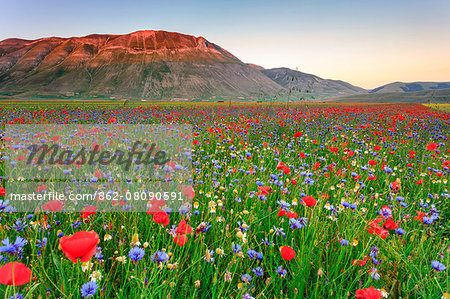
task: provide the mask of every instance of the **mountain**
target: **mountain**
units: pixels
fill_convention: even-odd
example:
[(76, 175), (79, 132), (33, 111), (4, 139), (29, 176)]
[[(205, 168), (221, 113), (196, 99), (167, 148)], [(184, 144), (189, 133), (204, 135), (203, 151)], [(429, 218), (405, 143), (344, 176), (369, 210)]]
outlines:
[(397, 82), (384, 85), (369, 91), (369, 93), (378, 93), (401, 92), (414, 92), (426, 90), (430, 90), (445, 89), (450, 88), (450, 82), (415, 82), (409, 83)]
[(350, 95), (338, 97), (332, 97), (327, 99), (327, 101), (338, 102), (366, 103), (450, 103), (450, 88), (444, 89), (424, 90), (413, 92), (405, 92), (375, 93), (354, 95)]
[(250, 63), (248, 63), (246, 64), (256, 69), (261, 70), (265, 70), (265, 68), (259, 65), (254, 64)]
[(257, 97), (262, 94), (273, 95), (283, 88), (256, 69), (244, 63), (227, 51), (203, 38), (173, 32), (146, 30), (123, 35), (95, 34), (82, 37), (61, 38), (53, 37), (30, 40), (13, 38), (0, 41), (0, 93), (4, 95), (21, 96), (39, 95), (44, 96), (78, 95), (86, 97), (91, 96), (121, 97), (141, 99), (170, 98), (205, 98), (214, 96), (233, 97)]
[(275, 82), (289, 90), (302, 94), (309, 93), (317, 98), (324, 98), (337, 95), (356, 94), (362, 94), (367, 93), (367, 90), (350, 84), (346, 82), (338, 80), (324, 79), (314, 75), (305, 73), (287, 68), (275, 68), (271, 69), (267, 69), (260, 71)]

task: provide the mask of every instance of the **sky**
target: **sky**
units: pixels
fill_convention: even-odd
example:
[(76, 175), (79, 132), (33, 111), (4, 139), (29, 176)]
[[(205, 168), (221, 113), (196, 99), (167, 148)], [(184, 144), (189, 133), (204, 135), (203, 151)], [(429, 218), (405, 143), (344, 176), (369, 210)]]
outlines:
[(364, 88), (373, 88), (395, 81), (409, 82), (418, 81), (450, 81), (450, 0), (369, 0), (317, 0), (247, 1), (243, 0), (203, 1), (188, 0), (144, 1), (106, 0), (102, 1), (0, 0), (0, 40), (12, 37), (31, 39), (52, 36), (65, 37), (82, 36), (94, 33), (124, 34), (147, 29), (173, 31), (203, 37), (227, 50), (244, 62), (257, 64), (267, 68), (288, 67), (329, 79), (339, 79)]

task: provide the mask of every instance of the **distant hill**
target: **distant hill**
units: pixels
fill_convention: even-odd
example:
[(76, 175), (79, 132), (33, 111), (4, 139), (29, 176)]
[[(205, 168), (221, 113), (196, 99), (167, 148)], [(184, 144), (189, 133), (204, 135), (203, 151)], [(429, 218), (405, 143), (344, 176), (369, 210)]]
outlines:
[(378, 93), (401, 92), (415, 92), (419, 91), (428, 90), (447, 89), (450, 88), (450, 82), (415, 82), (409, 83), (397, 82), (387, 84), (376, 88), (368, 92), (371, 93)]
[(202, 98), (214, 96), (247, 97), (257, 97), (261, 94), (275, 95), (282, 87), (264, 75), (257, 69), (244, 63), (227, 51), (203, 38), (173, 32), (146, 30), (123, 35), (96, 34), (83, 37), (60, 38), (56, 37), (43, 38), (35, 40), (11, 39), (0, 41), (0, 94), (18, 96), (36, 95), (55, 96), (61, 95), (104, 96), (142, 99), (169, 98)]
[(289, 90), (299, 90), (303, 94), (308, 92), (317, 98), (324, 98), (332, 96), (352, 94), (362, 94), (367, 93), (367, 90), (350, 84), (346, 82), (339, 80), (324, 79), (314, 75), (305, 73), (287, 68), (274, 68), (272, 69), (266, 69), (261, 71), (261, 72), (280, 85)]
[(354, 95), (350, 95), (338, 97), (333, 97), (328, 99), (328, 101), (333, 102), (353, 102), (355, 103), (360, 102), (365, 103), (369, 102), (376, 103), (390, 103), (394, 102), (417, 103), (450, 103), (450, 88), (446, 89), (426, 90), (412, 92), (404, 92), (382, 93), (377, 93)]

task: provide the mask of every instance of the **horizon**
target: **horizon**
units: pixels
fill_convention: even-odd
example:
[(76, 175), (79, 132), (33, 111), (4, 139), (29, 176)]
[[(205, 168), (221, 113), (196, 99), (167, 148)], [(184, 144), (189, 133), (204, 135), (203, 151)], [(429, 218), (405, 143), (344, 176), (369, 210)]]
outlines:
[[(0, 40), (11, 38), (35, 39), (53, 36), (63, 38), (96, 34), (126, 34), (142, 30), (160, 30), (200, 36), (228, 51), (244, 62), (259, 65), (267, 69), (285, 67), (316, 75), (325, 79), (341, 80), (368, 90), (394, 82), (450, 82), (450, 39), (445, 29), (450, 27), (450, 3), (438, 0), (426, 3), (411, 1), (364, 3), (349, 1), (337, 4), (329, 0), (312, 3), (303, 1), (294, 3), (288, 1), (280, 5), (265, 2), (255, 5), (234, 2), (224, 3), (213, 3), (198, 1), (201, 5), (174, 4), (160, 3), (152, 4), (136, 1), (126, 4), (115, 1), (100, 1), (90, 4), (89, 10), (85, 10), (87, 2), (67, 3), (63, 6), (53, 5), (54, 1), (49, 0), (38, 3), (25, 2), (3, 4), (5, 17), (0, 20), (0, 26), (8, 29), (0, 31)], [(265, 15), (272, 18), (266, 23)]]

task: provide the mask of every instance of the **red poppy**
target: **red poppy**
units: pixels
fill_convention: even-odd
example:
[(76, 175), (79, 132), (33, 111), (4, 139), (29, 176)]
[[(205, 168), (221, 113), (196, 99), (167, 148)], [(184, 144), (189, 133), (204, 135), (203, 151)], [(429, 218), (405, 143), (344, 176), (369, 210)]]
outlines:
[(73, 263), (77, 263), (77, 260), (79, 257), (81, 262), (85, 262), (89, 261), (91, 257), (95, 254), (96, 246), (99, 242), (99, 238), (98, 234), (93, 231), (80, 231), (71, 236), (65, 236), (60, 239), (60, 245), (62, 250), (68, 259), (69, 258)]
[(418, 215), (412, 218), (418, 221), (423, 222), (423, 218), (425, 217), (425, 213), (420, 211), (416, 211), (417, 214)]
[(425, 147), (430, 151), (435, 151), (437, 148), (438, 144), (436, 143), (430, 143)]
[(286, 174), (290, 174), (291, 172), (290, 168), (286, 166), (286, 167), (283, 168), (283, 173)]
[(176, 233), (179, 234), (190, 234), (192, 231), (192, 227), (190, 227), (190, 225), (186, 223), (185, 219), (181, 220), (176, 230)]
[(369, 166), (370, 165), (372, 166), (377, 165), (377, 161), (373, 160), (370, 160), (369, 162)]
[(298, 132), (294, 134), (294, 138), (297, 138), (302, 136), (302, 132)]
[(378, 151), (382, 148), (381, 147), (377, 145), (377, 146), (374, 147), (375, 152), (376, 151)]
[(91, 215), (95, 214), (98, 208), (99, 207), (93, 206), (89, 206), (85, 207), (81, 212), (81, 216), (79, 217), (83, 218), (87, 218)]
[(356, 265), (356, 264), (360, 266), (364, 266), (366, 263), (370, 258), (370, 257), (366, 255), (364, 259), (360, 260), (354, 260), (352, 261), (352, 265)]
[(393, 230), (397, 229), (399, 227), (397, 223), (392, 220), (394, 219), (390, 218), (384, 223), (383, 222), (383, 227), (386, 229)]
[(37, 188), (36, 189), (36, 193), (40, 193), (48, 188), (47, 187), (46, 185), (41, 185)]
[(287, 166), (282, 162), (280, 162), (278, 163), (276, 168), (279, 170), (284, 168), (285, 167)]
[(6, 285), (13, 285), (17, 286), (27, 284), (31, 279), (32, 272), (28, 267), (21, 263), (17, 262), (10, 262), (0, 268), (0, 283)]
[(376, 180), (377, 178), (375, 175), (371, 174), (368, 176), (368, 180)]
[(287, 261), (291, 260), (295, 257), (296, 253), (295, 252), (291, 247), (287, 246), (282, 246), (281, 249), (281, 255), (283, 259)]
[(385, 229), (384, 229), (377, 224), (382, 221), (383, 221), (383, 218), (377, 218), (370, 221), (369, 220), (368, 226), (369, 224), (368, 232), (373, 235), (379, 235), (382, 239), (386, 239), (389, 234), (389, 231)]
[(372, 286), (366, 289), (358, 289), (356, 292), (356, 298), (359, 299), (378, 299), (382, 298), (382, 294), (381, 291), (377, 290)]
[(63, 206), (63, 205), (62, 201), (56, 200), (53, 200), (49, 201), (43, 205), (41, 207), (42, 210), (46, 211), (57, 212), (62, 210)]
[(187, 236), (184, 234), (177, 234), (173, 239), (173, 240), (177, 245), (182, 246), (186, 244), (188, 240)]
[(286, 213), (286, 211), (281, 208), (280, 207), (277, 217), (279, 217), (284, 216)]
[(183, 194), (189, 199), (193, 199), (195, 195), (195, 192), (193, 188), (191, 187), (193, 186), (185, 186), (183, 190)]
[(270, 192), (272, 192), (272, 188), (269, 186), (264, 186), (262, 187), (258, 186), (258, 190), (259, 190), (257, 193), (258, 196), (267, 195), (269, 195)]
[(149, 199), (149, 202), (151, 205), (147, 212), (147, 214), (151, 215), (157, 212), (159, 212), (161, 211), (161, 207), (165, 205), (166, 201), (164, 200), (158, 200), (154, 197), (153, 197)]
[(295, 212), (288, 211), (286, 214), (287, 217), (290, 218), (294, 218), (298, 217), (298, 214)]
[(309, 207), (312, 206), (316, 206), (317, 204), (317, 200), (316, 200), (311, 196), (305, 196), (307, 197), (303, 197), (302, 200), (305, 205)]
[(4, 196), (6, 193), (6, 192), (5, 188), (1, 187), (0, 188), (0, 196)]
[(167, 226), (170, 222), (169, 216), (166, 212), (162, 211), (159, 211), (153, 214), (153, 220), (157, 223), (164, 225), (162, 226)]
[(292, 179), (291, 182), (292, 185), (296, 185), (297, 183), (298, 182), (294, 179)]

